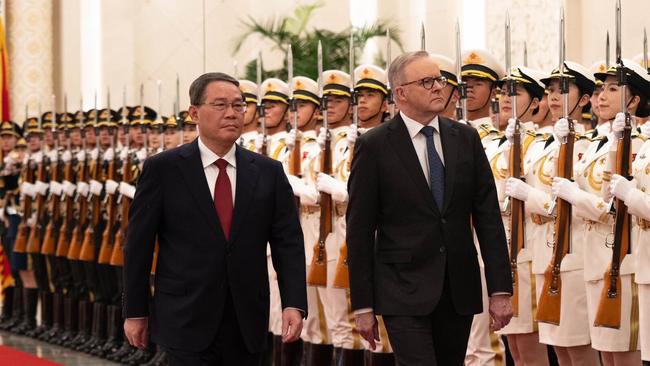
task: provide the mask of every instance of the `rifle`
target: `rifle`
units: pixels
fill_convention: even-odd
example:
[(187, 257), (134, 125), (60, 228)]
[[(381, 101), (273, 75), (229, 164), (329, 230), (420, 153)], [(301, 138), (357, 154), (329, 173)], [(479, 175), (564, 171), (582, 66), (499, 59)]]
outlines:
[[(73, 224), (74, 206), (75, 201), (73, 196), (70, 196), (64, 193), (66, 195), (62, 198), (65, 202), (64, 206), (65, 210), (65, 217), (61, 226), (55, 254), (58, 257), (66, 257), (69, 251), (71, 242), (69, 240), (70, 236), (68, 235)], [(73, 162), (72, 159), (64, 164), (64, 181), (71, 182), (73, 181)], [(65, 129), (68, 136), (68, 151), (70, 151), (70, 143), (69, 130)], [(81, 123), (83, 124), (83, 119)]]
[[(396, 114), (394, 98), (391, 86), (389, 81), (387, 81), (387, 97), (389, 116), (392, 120)], [(392, 59), (391, 58), (391, 44), (390, 29), (386, 29), (386, 37), (387, 41), (386, 48), (386, 75), (388, 73)]]
[[(308, 284), (314, 286), (327, 286), (327, 264), (326, 241), (327, 237), (332, 230), (332, 202), (330, 194), (320, 193), (320, 214), (319, 237), (313, 249), (314, 253), (309, 269), (307, 279)], [(327, 96), (323, 92), (322, 51), (321, 43), (319, 41), (318, 50), (319, 89), (322, 100), (321, 103), (321, 110), (323, 117), (323, 126), (327, 131), (325, 145), (321, 152), (321, 171), (325, 174), (331, 174), (332, 167), (331, 154), (331, 136), (328, 129), (327, 114)]]
[[(289, 44), (288, 51), (288, 74), (290, 93), (290, 111), (293, 113), (292, 118), (292, 128), (295, 132), (296, 138), (293, 149), (290, 156), (290, 162), (289, 166), (290, 174), (301, 178), (301, 144), (300, 139), (298, 136), (299, 132), (298, 127), (297, 101), (293, 94), (294, 92), (293, 88), (294, 84), (293, 79), (293, 59), (292, 46)], [(296, 203), (298, 208), (300, 208), (300, 198), (296, 196)]]
[[(116, 193), (107, 193), (106, 199), (107, 221), (106, 226), (102, 235), (102, 240), (97, 260), (98, 264), (109, 264), (111, 255), (113, 250), (114, 238), (114, 229), (116, 221), (116, 213), (117, 209), (116, 204)], [(108, 162), (107, 175), (107, 180), (115, 181), (115, 168), (117, 155), (115, 150), (113, 133), (111, 133), (111, 149), (113, 152), (113, 158)], [(107, 93), (107, 108), (110, 112), (110, 93)], [(144, 113), (144, 109), (142, 109), (142, 113)]]
[[(42, 242), (43, 224), (42, 226), (45, 210), (45, 196), (37, 193), (36, 202), (36, 216), (34, 224), (31, 228), (27, 242), (26, 251), (28, 253), (39, 253), (41, 248)], [(36, 176), (36, 181), (44, 182), (45, 174), (45, 162), (41, 162), (38, 166)]]
[[(22, 198), (22, 209), (23, 215), (20, 223), (18, 227), (17, 234), (14, 246), (14, 251), (18, 253), (25, 253), (30, 230), (29, 226), (27, 223), (32, 215), (32, 197), (25, 193)], [(25, 182), (33, 184), (35, 179), (34, 172), (35, 167), (32, 167), (31, 160), (29, 160), (25, 167), (26, 171), (25, 176)]]
[[(124, 266), (124, 260), (123, 252), (124, 242), (124, 237), (128, 224), (129, 211), (131, 199), (124, 195), (120, 195), (121, 215), (121, 219), (119, 228), (115, 236), (112, 253), (111, 254), (109, 263), (113, 266)], [(132, 156), (129, 151), (123, 164), (122, 181), (127, 183), (131, 182)], [(126, 146), (124, 147), (128, 153), (129, 145), (129, 122), (124, 113), (122, 116), (122, 124), (126, 138)], [(126, 106), (126, 102), (124, 99), (124, 103)]]
[[(456, 25), (456, 71), (458, 82), (459, 99), (458, 106), (456, 111), (458, 120), (465, 120), (467, 117), (467, 82), (463, 80), (462, 73), (461, 46), (460, 27), (458, 19)], [(506, 55), (510, 56), (509, 49), (509, 41), (507, 45), (508, 49)], [(509, 18), (508, 20), (507, 30), (509, 31)]]
[(261, 88), (262, 90), (262, 74), (261, 53), (258, 53), (256, 65), (256, 79), (258, 91), (258, 98), (257, 109), (259, 117), (261, 128), (261, 133), (263, 137), (261, 151), (260, 149), (259, 153), (266, 156), (268, 155), (267, 148), (267, 139), (265, 121), (265, 114), (264, 105), (262, 101)]
[[(520, 200), (510, 197), (510, 208), (511, 212), (510, 223), (510, 261), (513, 289), (512, 302), (513, 314), (516, 318), (519, 314), (519, 290), (518, 265), (517, 260), (518, 254), (523, 248), (525, 244), (525, 217), (524, 202)], [(510, 150), (509, 169), (511, 177), (523, 180), (522, 171), (521, 127), (517, 111), (517, 81), (512, 77), (510, 46), (510, 24), (509, 15), (506, 14), (505, 37), (506, 49), (507, 88), (512, 104), (512, 116), (515, 120), (515, 132), (513, 138), (513, 143)]]
[[(346, 289), (349, 288), (349, 273), (347, 257), (347, 242), (342, 242), (339, 252), (339, 258), (337, 261), (333, 283), (333, 287)], [(351, 78), (351, 86), (350, 90), (351, 96), (351, 102), (353, 114), (353, 124), (358, 128), (358, 105), (357, 94), (355, 89), (354, 60), (353, 33), (351, 33), (349, 43), (349, 67)], [(354, 155), (353, 151), (351, 149), (348, 167), (352, 160)]]
[[(610, 266), (604, 275), (604, 283), (600, 298), (599, 304), (594, 321), (594, 326), (619, 329), (621, 324), (622, 286), (620, 274), (620, 267), (626, 255), (630, 253), (631, 248), (630, 237), (630, 216), (623, 200), (615, 198), (614, 202), (615, 212), (614, 241), (612, 248), (612, 258)], [(622, 138), (618, 142), (616, 161), (616, 173), (622, 176), (626, 179), (630, 179), (631, 141), (631, 117), (626, 108), (627, 75), (621, 57), (621, 7), (620, 0), (618, 0), (616, 6), (616, 40), (617, 73), (618, 83), (621, 88), (621, 111), (625, 113), (625, 125)]]
[[(50, 211), (51, 209), (50, 220), (45, 229), (45, 235), (43, 239), (42, 247), (40, 253), (44, 255), (54, 255), (56, 248), (55, 242), (57, 241), (56, 234), (56, 229), (61, 219), (60, 204), (62, 198), (51, 192), (49, 194), (48, 200), (50, 204)], [(50, 182), (58, 182), (60, 179), (60, 166), (58, 160), (50, 162), (50, 170), (51, 174), (50, 178)]]
[[(572, 207), (570, 203), (558, 197), (555, 204), (556, 214), (554, 225), (552, 259), (544, 273), (544, 282), (538, 305), (537, 316), (538, 321), (556, 325), (560, 324), (562, 287), (561, 276), (561, 263), (564, 257), (568, 253), (571, 246), (571, 227)], [(573, 162), (575, 135), (574, 122), (570, 117), (568, 108), (569, 80), (564, 71), (564, 13), (562, 8), (560, 18), (560, 55), (559, 74), (560, 90), (563, 97), (563, 115), (569, 122), (569, 133), (565, 141), (561, 141), (557, 165), (557, 176), (568, 179), (573, 179)]]

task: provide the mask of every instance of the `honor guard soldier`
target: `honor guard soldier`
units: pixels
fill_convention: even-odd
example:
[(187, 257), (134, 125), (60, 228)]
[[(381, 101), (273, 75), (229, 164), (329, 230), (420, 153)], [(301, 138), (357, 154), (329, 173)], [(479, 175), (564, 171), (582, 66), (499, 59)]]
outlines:
[[(296, 105), (296, 112), (290, 112), (289, 120), (292, 124), (295, 118), (298, 130), (292, 129), (287, 135), (287, 146), (291, 153), (288, 178), (294, 192), (300, 204), (300, 220), (304, 236), (306, 263), (307, 267), (311, 264), (313, 253), (313, 245), (318, 241), (320, 220), (319, 193), (316, 189), (316, 178), (320, 168), (321, 149), (316, 140), (317, 135), (316, 130), (320, 115), (319, 111), (320, 103), (318, 84), (313, 80), (299, 75), (292, 80), (291, 90), (293, 91), (292, 99)], [(302, 339), (304, 343), (305, 364), (316, 366), (331, 364), (333, 349), (330, 333), (323, 309), (325, 305), (316, 287), (307, 286), (308, 304), (308, 316), (303, 325)], [(294, 161), (297, 157), (300, 161), (300, 165)], [(285, 353), (281, 362), (285, 362)]]
[(327, 255), (327, 286), (318, 288), (319, 293), (325, 305), (325, 314), (332, 337), (332, 342), (335, 348), (335, 357), (339, 365), (353, 365), (359, 363), (363, 358), (364, 351), (360, 335), (356, 332), (350, 306), (349, 290), (346, 285), (334, 284), (337, 268), (342, 249), (346, 248), (346, 229), (345, 216), (348, 198), (347, 189), (347, 183), (352, 155), (352, 147), (358, 135), (358, 127), (352, 124), (353, 103), (352, 96), (353, 85), (350, 75), (338, 70), (328, 70), (323, 73), (323, 93), (327, 98), (327, 108), (328, 130), (321, 128), (317, 141), (322, 149), (329, 140), (328, 133), (331, 138), (331, 176), (322, 172), (318, 174), (316, 185), (318, 191), (331, 196), (333, 209), (332, 231), (325, 243), (325, 248)]
[[(14, 253), (13, 249), (19, 224), (21, 220), (19, 213), (20, 201), (19, 179), (26, 157), (26, 153), (20, 150), (26, 150), (26, 142), (22, 136), (22, 129), (13, 121), (3, 121), (0, 125), (0, 138), (1, 142), (0, 149), (1, 160), (0, 179), (0, 197), (3, 203), (1, 210), (3, 232), (2, 237), (2, 244), (5, 256), (8, 261), (5, 265), (9, 267), (13, 283), (11, 285), (11, 278), (3, 279), (3, 289), (2, 316), (0, 320), (0, 329), (7, 330), (22, 321), (23, 307), (23, 288), (19, 268), (26, 267), (24, 254)], [(25, 143), (25, 149), (17, 149), (17, 143), (21, 140)]]
[(192, 119), (188, 112), (184, 111), (180, 113), (180, 115), (182, 119), (183, 123), (182, 123), (183, 137), (181, 144), (183, 144), (191, 142), (198, 136), (197, 127), (196, 123)]
[(258, 120), (259, 116), (257, 112), (257, 104), (258, 98), (257, 94), (258, 86), (254, 83), (248, 80), (239, 80), (239, 86), (247, 105), (246, 111), (244, 117), (244, 123), (241, 136), (238, 142), (240, 146), (252, 151), (255, 151), (255, 143), (258, 133), (257, 129), (258, 127)]
[(486, 51), (481, 49), (473, 49), (463, 52), (461, 57), (463, 64), (461, 70), (461, 75), (463, 79), (467, 84), (467, 122), (478, 130), (480, 136), (485, 146), (495, 137), (499, 134), (498, 129), (494, 126), (490, 117), (491, 100), (496, 97), (497, 91), (497, 81), (501, 79), (504, 75), (504, 70), (493, 55)]
[[(485, 149), (495, 138), (500, 137), (500, 133), (493, 124), (490, 116), (491, 100), (497, 96), (497, 83), (504, 75), (503, 68), (492, 54), (482, 49), (471, 49), (462, 53), (461, 58), (463, 64), (461, 70), (461, 77), (467, 84), (467, 121), (461, 121), (468, 123), (477, 130)], [(490, 318), (485, 305), (484, 312), (474, 316), (472, 327), (468, 343), (467, 356), (465, 361), (468, 366), (481, 365), (479, 366), (493, 365), (505, 359), (505, 348), (499, 336), (490, 330)], [(483, 296), (484, 304), (487, 300), (487, 296)]]
[[(645, 365), (650, 363), (650, 267), (646, 264), (650, 263), (650, 122), (646, 121), (640, 128), (642, 134), (646, 141), (640, 149), (632, 167), (631, 181), (618, 174), (613, 175), (609, 190), (612, 195), (624, 201), (632, 218), (638, 224), (638, 231), (633, 231), (632, 244), (636, 254), (636, 271), (633, 279), (638, 286), (639, 332), (639, 340), (641, 344), (641, 357)], [(643, 78), (647, 80), (648, 76), (642, 74)], [(633, 233), (638, 233), (635, 239)]]
[(459, 98), (458, 85), (458, 80), (455, 69), (454, 62), (449, 58), (443, 55), (437, 54), (430, 54), (430, 56), (438, 66), (442, 77), (443, 75), (447, 80), (447, 85), (442, 90), (442, 96), (445, 101), (445, 108), (441, 115), (453, 120), (457, 119), (456, 114), (456, 104)]
[(164, 146), (165, 150), (174, 148), (180, 145), (180, 135), (179, 130), (178, 117), (173, 115), (169, 115), (171, 116), (167, 117), (164, 123)]

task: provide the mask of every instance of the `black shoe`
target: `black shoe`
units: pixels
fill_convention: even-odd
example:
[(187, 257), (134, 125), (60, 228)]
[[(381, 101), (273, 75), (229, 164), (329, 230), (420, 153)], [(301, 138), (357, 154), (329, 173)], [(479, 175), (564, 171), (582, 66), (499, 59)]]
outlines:
[(121, 307), (113, 305), (109, 305), (107, 308), (107, 339), (101, 348), (101, 350), (96, 351), (97, 354), (91, 352), (91, 354), (101, 357), (105, 357), (116, 352), (121, 348), (123, 341), (123, 331), (122, 322)]
[(81, 347), (81, 351), (89, 353), (99, 346), (101, 347), (105, 341), (106, 329), (106, 304), (100, 303), (93, 303), (93, 317), (91, 339), (87, 342)]
[(23, 303), (23, 287), (13, 287), (12, 294), (13, 299), (11, 307), (12, 309), (12, 316), (7, 320), (0, 323), (0, 330), (4, 330), (7, 331), (14, 327), (22, 321), (24, 308)]
[(137, 348), (133, 347), (127, 342), (123, 342), (121, 348), (114, 353), (106, 356), (106, 359), (117, 362), (120, 362), (120, 360), (125, 359), (131, 356), (131, 354), (135, 353), (137, 349)]
[(125, 359), (124, 358), (121, 362), (125, 364), (135, 366), (143, 364), (148, 362), (153, 356), (153, 355), (150, 350), (146, 349), (147, 350), (141, 350), (139, 349), (129, 357)]
[(41, 336), (48, 332), (52, 326), (52, 316), (53, 314), (52, 309), (53, 305), (52, 300), (52, 294), (48, 291), (40, 291), (39, 294), (41, 304), (40, 311), (40, 320), (41, 324), (37, 327), (25, 333), (26, 336), (38, 339), (41, 339)]
[(33, 331), (36, 327), (36, 311), (38, 303), (38, 290), (29, 288), (23, 288), (23, 305), (22, 320), (9, 330), (13, 333), (21, 335), (26, 335), (26, 333)]
[(50, 330), (40, 336), (39, 339), (53, 344), (58, 344), (62, 335), (64, 331), (63, 316), (63, 295), (60, 293), (54, 293), (52, 296), (52, 326)]

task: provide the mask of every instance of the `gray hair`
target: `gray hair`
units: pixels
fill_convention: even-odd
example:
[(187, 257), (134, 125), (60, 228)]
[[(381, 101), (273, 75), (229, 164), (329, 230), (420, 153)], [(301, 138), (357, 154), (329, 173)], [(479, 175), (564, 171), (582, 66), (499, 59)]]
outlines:
[(237, 79), (225, 73), (219, 72), (210, 72), (202, 75), (195, 79), (190, 86), (189, 91), (190, 104), (196, 106), (200, 105), (204, 102), (205, 94), (205, 90), (210, 83), (218, 81), (222, 81), (231, 83), (238, 87), (239, 87), (239, 83)]
[(390, 67), (388, 71), (388, 76), (389, 82), (392, 88), (400, 86), (406, 82), (404, 72), (407, 66), (416, 60), (420, 58), (429, 57), (429, 52), (422, 50), (419, 51), (403, 53), (394, 60), (391, 63)]

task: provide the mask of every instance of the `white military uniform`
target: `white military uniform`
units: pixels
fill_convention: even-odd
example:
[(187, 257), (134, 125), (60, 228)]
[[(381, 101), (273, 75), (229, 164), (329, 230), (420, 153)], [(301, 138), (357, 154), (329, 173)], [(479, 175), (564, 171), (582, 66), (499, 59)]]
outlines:
[[(574, 205), (576, 215), (582, 219), (572, 226), (575, 239), (588, 255), (584, 255), (584, 279), (586, 283), (587, 303), (592, 347), (598, 351), (618, 352), (639, 350), (638, 335), (638, 305), (637, 287), (633, 280), (635, 268), (634, 253), (627, 255), (621, 265), (622, 299), (622, 313), (620, 329), (597, 327), (593, 325), (604, 282), (603, 277), (611, 262), (612, 250), (607, 244), (611, 237), (614, 221), (609, 212), (609, 204), (603, 200), (603, 177), (605, 171), (611, 171), (612, 158), (610, 152), (614, 147), (611, 138), (603, 137), (593, 140), (581, 160), (575, 165), (574, 176), (580, 188), (589, 194), (587, 199), (581, 200)], [(632, 152), (634, 157), (642, 142), (636, 135), (632, 140)], [(638, 229), (633, 222), (632, 232)]]

